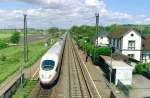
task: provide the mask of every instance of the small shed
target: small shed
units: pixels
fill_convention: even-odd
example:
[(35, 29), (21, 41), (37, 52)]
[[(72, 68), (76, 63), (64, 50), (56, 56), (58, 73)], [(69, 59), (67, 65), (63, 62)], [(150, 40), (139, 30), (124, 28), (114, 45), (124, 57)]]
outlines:
[(116, 86), (118, 83), (119, 80), (122, 84), (127, 85), (132, 85), (132, 77), (133, 67), (124, 62), (125, 61), (118, 60), (112, 59), (114, 58), (110, 59), (112, 58), (108, 56), (101, 56), (101, 58), (103, 58), (105, 62), (106, 65), (108, 65), (109, 69), (110, 67), (113, 72), (111, 73), (114, 73), (113, 76), (115, 80), (114, 81)]

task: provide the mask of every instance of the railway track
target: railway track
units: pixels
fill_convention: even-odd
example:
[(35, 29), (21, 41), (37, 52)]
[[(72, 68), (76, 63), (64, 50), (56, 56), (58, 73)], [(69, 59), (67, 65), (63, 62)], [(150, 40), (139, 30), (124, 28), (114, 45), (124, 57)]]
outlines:
[(72, 98), (99, 98), (101, 97), (97, 92), (95, 89), (95, 88), (92, 82), (90, 81), (92, 81), (88, 74), (86, 69), (85, 69), (83, 64), (79, 57), (79, 54), (78, 54), (75, 46), (74, 45), (73, 41), (70, 39), (68, 39), (69, 44), (68, 49), (69, 49), (68, 54), (69, 59), (68, 59), (69, 79), (70, 83), (69, 81), (69, 89), (70, 89), (69, 93), (69, 97)]
[(50, 89), (43, 89), (41, 86), (39, 90), (39, 91), (36, 97), (37, 98), (50, 98), (50, 97), (52, 90)]
[(30, 98), (51, 98), (52, 89), (50, 88), (42, 88), (39, 83), (38, 83), (34, 89), (32, 93), (29, 97)]
[(70, 38), (68, 41), (69, 43), (68, 49), (69, 47), (68, 55), (69, 59), (68, 60), (69, 80), (69, 97), (72, 98), (93, 98), (92, 95), (92, 94), (89, 88), (86, 78), (84, 74), (85, 74), (81, 66), (81, 60), (80, 62), (76, 51), (72, 41)]
[(69, 63), (68, 61), (69, 77), (69, 84), (70, 92), (69, 94), (70, 98), (85, 98), (85, 97), (89, 98), (88, 95), (90, 94), (88, 94), (86, 86), (84, 85), (85, 83), (83, 76), (81, 72), (81, 70), (79, 66), (78, 66), (80, 62), (77, 61), (76, 55), (74, 51), (74, 48), (71, 41), (71, 40), (67, 42), (70, 42), (68, 49), (69, 48), (68, 54), (69, 60), (68, 59)]

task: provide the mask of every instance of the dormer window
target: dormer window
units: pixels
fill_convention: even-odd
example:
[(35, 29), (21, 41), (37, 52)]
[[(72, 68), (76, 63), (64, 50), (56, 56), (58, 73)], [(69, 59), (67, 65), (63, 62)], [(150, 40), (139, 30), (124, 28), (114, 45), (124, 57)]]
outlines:
[(135, 34), (131, 34), (131, 37), (135, 36), (133, 35)]

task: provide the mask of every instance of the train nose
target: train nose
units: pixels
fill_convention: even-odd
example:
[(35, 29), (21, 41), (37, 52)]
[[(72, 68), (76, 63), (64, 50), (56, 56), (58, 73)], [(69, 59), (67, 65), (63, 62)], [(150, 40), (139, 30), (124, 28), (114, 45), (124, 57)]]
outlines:
[(44, 79), (49, 79), (53, 76), (51, 75), (43, 75), (43, 74), (40, 76)]
[(55, 81), (56, 77), (56, 72), (52, 73), (54, 74), (50, 73), (52, 74), (41, 74), (40, 77), (41, 77), (40, 80), (42, 84), (51, 84)]

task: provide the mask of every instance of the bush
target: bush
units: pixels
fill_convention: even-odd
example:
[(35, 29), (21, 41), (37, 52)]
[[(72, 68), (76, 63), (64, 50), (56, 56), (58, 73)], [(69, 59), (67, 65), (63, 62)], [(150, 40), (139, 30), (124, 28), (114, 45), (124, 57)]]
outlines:
[(8, 46), (4, 41), (0, 40), (0, 49), (6, 48)]
[(16, 44), (18, 44), (20, 39), (20, 33), (18, 32), (14, 32), (10, 39), (11, 43)]
[(85, 41), (84, 39), (80, 39), (79, 42), (79, 47), (83, 49), (85, 46), (84, 40)]
[[(111, 52), (110, 48), (106, 48), (105, 46), (105, 48), (101, 47), (99, 48), (95, 48), (93, 51), (93, 55), (94, 57), (94, 52), (95, 54), (95, 59), (98, 64), (99, 60), (100, 55), (110, 56)], [(93, 58), (93, 59), (94, 59), (94, 58)]]
[(134, 72), (138, 74), (142, 74), (147, 71), (148, 71), (148, 66), (147, 68), (146, 64), (137, 64), (135, 68)]
[(35, 86), (36, 86), (37, 82), (38, 81), (30, 80), (25, 80), (23, 84), (24, 87), (23, 88), (21, 84), (17, 89), (15, 93), (12, 97), (13, 98), (29, 98), (29, 96)]
[(92, 56), (94, 60), (94, 52), (95, 54), (95, 60), (98, 61), (99, 60), (99, 56), (102, 55), (110, 56), (111, 52), (110, 48), (106, 47), (103, 47), (95, 48), (94, 45), (88, 42), (85, 43), (85, 39), (80, 39), (78, 43), (80, 48), (86, 51), (88, 55)]
[(94, 48), (94, 45), (93, 45), (89, 43), (87, 43), (86, 46), (86, 51), (88, 55), (92, 56)]
[(2, 61), (6, 61), (7, 57), (7, 56), (3, 54), (1, 55), (0, 56), (0, 60)]

